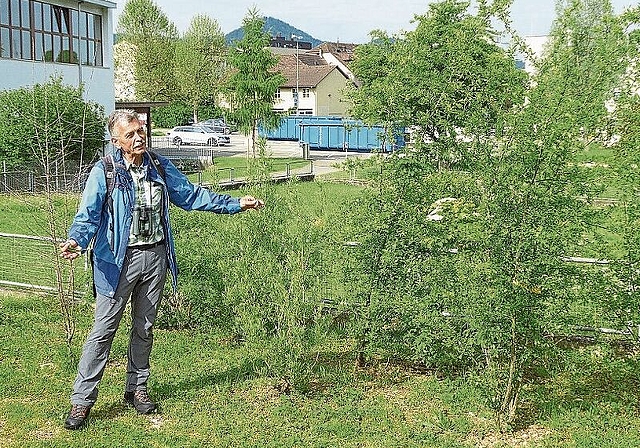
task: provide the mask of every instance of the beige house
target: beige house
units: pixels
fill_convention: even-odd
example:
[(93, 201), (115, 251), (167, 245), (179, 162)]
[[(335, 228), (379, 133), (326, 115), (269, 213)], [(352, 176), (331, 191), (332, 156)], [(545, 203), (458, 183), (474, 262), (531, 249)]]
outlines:
[(345, 116), (350, 105), (344, 95), (344, 90), (351, 81), (349, 73), (337, 64), (328, 62), (322, 55), (322, 51), (314, 49), (303, 52), (289, 52), (285, 54), (279, 53), (279, 62), (275, 69), (286, 77), (286, 81), (276, 92), (274, 102), (274, 111), (292, 114), (324, 116)]

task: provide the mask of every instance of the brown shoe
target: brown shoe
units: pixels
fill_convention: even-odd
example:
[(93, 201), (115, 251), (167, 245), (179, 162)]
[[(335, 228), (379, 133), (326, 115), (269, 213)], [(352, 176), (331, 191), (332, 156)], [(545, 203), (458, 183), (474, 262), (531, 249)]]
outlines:
[(71, 409), (64, 423), (64, 428), (72, 430), (77, 430), (82, 426), (89, 415), (91, 407), (77, 404), (73, 404)]
[(146, 390), (137, 390), (132, 392), (125, 392), (124, 397), (125, 402), (134, 407), (139, 414), (149, 414), (157, 409), (157, 404), (151, 400)]

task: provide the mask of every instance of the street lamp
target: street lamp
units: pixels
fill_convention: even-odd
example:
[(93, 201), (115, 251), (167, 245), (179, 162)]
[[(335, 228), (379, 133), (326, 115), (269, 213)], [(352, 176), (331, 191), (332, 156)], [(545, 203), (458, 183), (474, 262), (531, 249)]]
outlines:
[(295, 37), (296, 43), (296, 88), (294, 98), (294, 103), (296, 115), (300, 114), (299, 113), (299, 39), (302, 37), (297, 35), (293, 34), (291, 36), (292, 41)]

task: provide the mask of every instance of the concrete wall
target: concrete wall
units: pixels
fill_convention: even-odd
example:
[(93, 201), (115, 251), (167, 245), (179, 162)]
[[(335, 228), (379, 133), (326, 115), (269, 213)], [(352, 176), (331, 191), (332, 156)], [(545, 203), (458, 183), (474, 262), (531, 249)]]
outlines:
[(107, 115), (115, 106), (113, 71), (111, 67), (92, 67), (69, 64), (2, 59), (0, 63), (3, 73), (0, 87), (3, 91), (45, 83), (53, 76), (61, 76), (64, 84), (76, 87), (82, 82), (84, 86), (84, 100), (100, 103), (104, 107)]

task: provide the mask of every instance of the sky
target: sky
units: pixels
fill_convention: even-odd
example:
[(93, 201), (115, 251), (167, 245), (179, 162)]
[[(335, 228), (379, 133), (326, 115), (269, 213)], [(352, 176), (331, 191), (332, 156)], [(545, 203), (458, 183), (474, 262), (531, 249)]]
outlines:
[[(411, 22), (415, 14), (425, 14), (428, 10), (428, 4), (435, 0), (347, 0), (332, 0), (310, 1), (292, 0), (288, 2), (272, 0), (153, 0), (182, 33), (188, 28), (191, 20), (197, 14), (205, 14), (216, 20), (225, 34), (241, 26), (243, 18), (251, 7), (256, 7), (262, 16), (270, 16), (283, 21), (320, 40), (349, 43), (368, 43), (369, 32), (375, 29), (381, 29), (392, 35), (404, 30), (414, 29)], [(555, 0), (514, 0), (511, 16), (515, 28), (521, 36), (546, 35), (555, 16)], [(638, 4), (638, 0), (611, 0), (615, 13), (620, 13), (627, 7)], [(117, 4), (115, 15), (115, 26), (126, 0), (115, 0)]]

